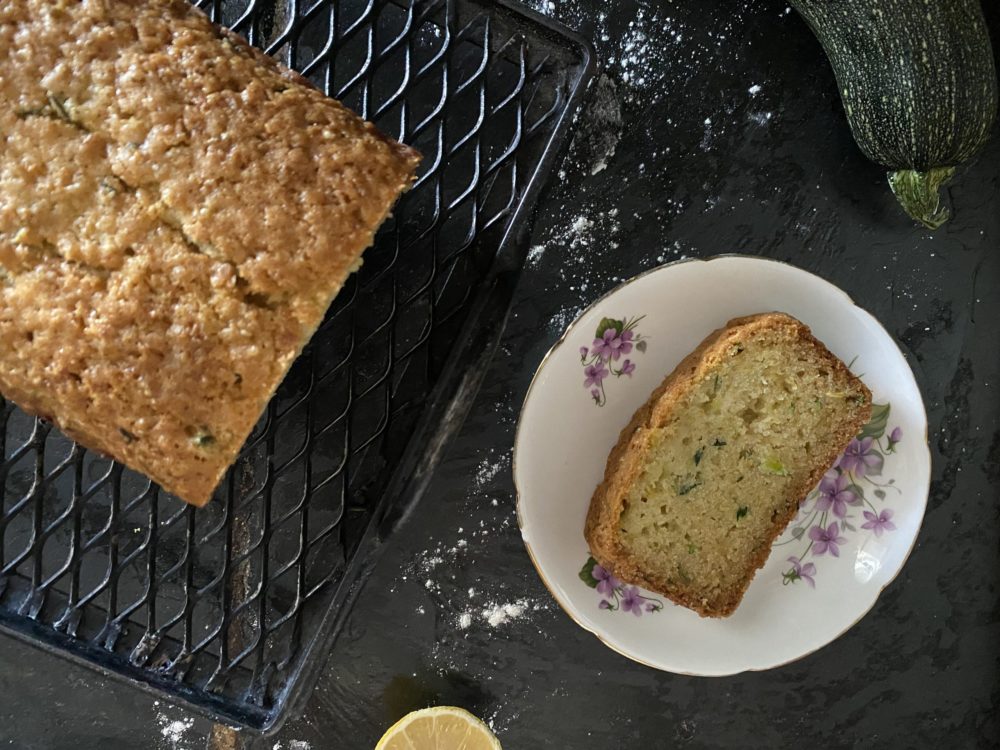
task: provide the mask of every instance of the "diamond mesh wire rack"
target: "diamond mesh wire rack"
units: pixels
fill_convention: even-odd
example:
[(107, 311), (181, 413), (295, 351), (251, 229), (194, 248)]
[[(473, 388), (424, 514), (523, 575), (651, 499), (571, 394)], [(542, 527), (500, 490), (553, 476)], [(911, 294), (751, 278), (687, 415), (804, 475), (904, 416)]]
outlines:
[(214, 499), (202, 510), (187, 506), (139, 475), (70, 441), (49, 425), (0, 400), (0, 628), (48, 650), (195, 708), (217, 720), (267, 732), (306, 697), (331, 642), (396, 514), (419, 495), (438, 454), (472, 396), (500, 330), (523, 257), (523, 239), (533, 203), (562, 145), (593, 66), (589, 45), (557, 25), (506, 0), (200, 0), (203, 10), (307, 76), (316, 85), (425, 154), (417, 183), (402, 201), (279, 390)]

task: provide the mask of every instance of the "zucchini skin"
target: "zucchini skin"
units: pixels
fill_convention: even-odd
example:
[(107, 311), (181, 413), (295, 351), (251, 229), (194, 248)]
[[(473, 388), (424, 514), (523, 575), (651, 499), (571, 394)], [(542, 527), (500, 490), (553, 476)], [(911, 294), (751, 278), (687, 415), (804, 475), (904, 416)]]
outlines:
[(790, 0), (819, 39), (833, 67), (853, 137), (867, 158), (890, 169), (890, 183), (907, 212), (932, 229), (947, 220), (947, 210), (938, 206), (937, 191), (951, 176), (955, 168), (970, 158), (988, 141), (997, 112), (998, 90), (993, 54), (980, 0)]

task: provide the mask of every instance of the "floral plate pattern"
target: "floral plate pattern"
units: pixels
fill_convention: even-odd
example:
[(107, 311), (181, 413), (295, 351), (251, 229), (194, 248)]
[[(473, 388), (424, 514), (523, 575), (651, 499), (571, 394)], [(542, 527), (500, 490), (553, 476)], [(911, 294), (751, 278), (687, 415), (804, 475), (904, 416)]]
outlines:
[[(773, 545), (774, 549), (804, 542), (804, 550), (786, 560), (791, 566), (780, 574), (784, 585), (805, 582), (811, 589), (816, 587), (817, 564), (807, 558), (840, 557), (840, 547), (849, 541), (845, 535), (868, 531), (877, 536), (897, 530), (892, 521), (894, 510), (885, 506), (886, 494), (899, 491), (893, 478), (879, 483), (887, 457), (891, 457), (902, 440), (902, 429), (897, 426), (885, 435), (891, 404), (874, 404), (871, 420), (850, 443), (816, 488), (803, 499), (798, 512), (783, 537)], [(638, 587), (624, 584), (590, 556), (579, 573), (581, 581), (600, 595), (598, 608), (613, 611), (629, 612), (637, 617), (663, 610), (663, 603), (658, 598), (642, 594)], [(869, 485), (878, 507), (866, 494), (862, 483)], [(859, 509), (865, 521), (861, 523), (853, 511)]]
[[(805, 546), (800, 553), (787, 558), (790, 567), (781, 574), (785, 585), (803, 582), (815, 589), (816, 562), (806, 560), (824, 556), (839, 558), (841, 546), (848, 542), (846, 535), (867, 531), (878, 537), (897, 530), (892, 520), (895, 511), (885, 503), (890, 493), (900, 494), (893, 477), (880, 482), (887, 459), (893, 456), (903, 437), (903, 429), (897, 425), (886, 434), (891, 404), (874, 404), (871, 420), (857, 437), (853, 439), (832, 468), (827, 472), (817, 488), (804, 499), (783, 540), (774, 545), (775, 549), (788, 545)], [(856, 510), (861, 510), (861, 521), (857, 516)]]
[[(647, 340), (636, 330), (644, 315), (626, 319), (603, 318), (596, 329), (594, 339), (591, 346), (580, 346), (580, 362), (584, 369), (583, 387), (589, 389), (591, 398), (597, 406), (603, 407), (607, 402), (604, 381), (609, 375), (619, 378), (623, 376), (631, 377), (637, 367), (634, 361), (627, 357), (634, 349), (639, 353), (646, 353), (648, 344)], [(617, 364), (624, 355), (624, 360)]]
[[(830, 283), (787, 264), (746, 256), (723, 256), (709, 260), (673, 263), (626, 282), (583, 312), (544, 359), (528, 392), (518, 426), (514, 457), (519, 520), (525, 545), (544, 583), (571, 618), (619, 653), (652, 667), (686, 674), (717, 675), (770, 668), (802, 657), (833, 641), (870, 610), (882, 589), (897, 575), (914, 544), (924, 512), (930, 475), (924, 407), (913, 376), (897, 345), (876, 320)], [(731, 318), (771, 310), (784, 310), (809, 325), (818, 338), (862, 375), (877, 401), (870, 421), (804, 502), (732, 616), (724, 619), (705, 619), (642, 588), (622, 583), (590, 556), (582, 532), (590, 497), (602, 477), (607, 456), (623, 425), (670, 370), (710, 332)], [(587, 409), (580, 396), (603, 408)]]

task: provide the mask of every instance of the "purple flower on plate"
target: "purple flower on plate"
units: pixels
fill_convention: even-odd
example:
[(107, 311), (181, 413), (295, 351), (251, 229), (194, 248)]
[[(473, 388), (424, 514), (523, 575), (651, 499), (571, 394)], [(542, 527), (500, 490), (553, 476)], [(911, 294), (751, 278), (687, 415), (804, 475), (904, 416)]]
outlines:
[(580, 361), (585, 373), (584, 385), (586, 389), (596, 388), (600, 393), (591, 392), (594, 403), (599, 407), (604, 407), (607, 403), (604, 380), (612, 374), (616, 379), (624, 375), (631, 377), (636, 370), (637, 366), (634, 360), (627, 357), (633, 350), (645, 352), (647, 347), (647, 339), (637, 332), (637, 326), (645, 316), (641, 315), (637, 317), (624, 317), (620, 319), (607, 317), (602, 318), (595, 331), (592, 347), (579, 347)]
[(596, 388), (592, 388), (590, 392), (591, 397), (596, 401), (594, 402), (600, 403), (600, 391)]
[(888, 436), (888, 442), (887, 453), (894, 453), (896, 446), (901, 440), (903, 434), (901, 428), (897, 425)]
[(824, 476), (819, 486), (819, 494), (816, 500), (816, 509), (820, 511), (827, 511), (832, 509), (833, 515), (841, 519), (846, 516), (848, 505), (858, 505), (862, 502), (850, 488), (850, 478), (846, 475), (831, 469)]
[(889, 531), (897, 529), (891, 520), (893, 513), (890, 509), (883, 509), (879, 515), (866, 510), (863, 514), (867, 522), (862, 524), (861, 528), (874, 531), (876, 537), (881, 536), (884, 531)]
[(634, 335), (633, 331), (625, 329), (619, 337), (619, 343), (613, 357), (616, 361), (622, 355), (626, 355), (632, 352)]
[(808, 534), (813, 543), (812, 551), (817, 557), (828, 552), (835, 557), (839, 557), (839, 549), (838, 545), (843, 544), (847, 541), (845, 537), (839, 535), (839, 527), (836, 521), (825, 529), (821, 526), (814, 526), (810, 528)]
[(600, 337), (596, 337), (593, 341), (591, 351), (591, 356), (599, 356), (602, 360), (607, 361), (611, 360), (612, 350), (609, 343), (617, 337), (617, 330), (612, 327), (606, 329)]
[(611, 596), (616, 588), (621, 587), (621, 582), (602, 566), (598, 564), (593, 566), (592, 573), (593, 577), (598, 581), (596, 589), (599, 593), (605, 596)]
[(635, 336), (631, 330), (620, 333), (615, 327), (606, 329), (600, 338), (595, 338), (593, 342), (592, 354), (599, 355), (602, 360), (606, 361), (617, 360), (624, 354), (628, 354), (633, 348), (632, 340)]
[(816, 568), (813, 563), (809, 563), (802, 565), (799, 557), (788, 557), (788, 561), (792, 564), (795, 577), (806, 581), (811, 588), (815, 588), (815, 582), (813, 577), (816, 572)]
[(613, 575), (612, 571), (598, 563), (591, 555), (579, 571), (578, 578), (588, 587), (596, 590), (600, 597), (597, 605), (600, 610), (630, 612), (638, 618), (645, 612), (654, 613), (663, 609), (663, 602), (653, 597), (642, 595), (636, 586), (627, 585)]
[(639, 593), (638, 588), (634, 586), (629, 586), (624, 589), (621, 601), (621, 606), (622, 610), (627, 612), (631, 611), (636, 617), (640, 617), (642, 614), (644, 599)]
[(883, 463), (883, 457), (874, 447), (874, 438), (870, 436), (860, 440), (853, 438), (838, 463), (843, 470), (853, 472), (857, 477), (872, 476), (877, 476), (881, 474)]
[(586, 378), (584, 382), (584, 387), (600, 386), (604, 378), (609, 374), (609, 370), (605, 366), (603, 362), (597, 362), (597, 363), (586, 367), (584, 371)]

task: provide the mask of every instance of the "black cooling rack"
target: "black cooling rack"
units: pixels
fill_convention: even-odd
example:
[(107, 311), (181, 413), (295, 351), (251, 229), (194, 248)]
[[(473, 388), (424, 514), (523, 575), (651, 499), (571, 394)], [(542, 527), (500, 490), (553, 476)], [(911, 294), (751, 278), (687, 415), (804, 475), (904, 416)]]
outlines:
[(592, 68), (591, 50), (579, 37), (512, 2), (468, 0), (205, 0), (199, 4), (217, 21), (233, 28), (393, 135), (424, 152), (417, 185), (403, 200), (281, 387), (211, 504), (199, 510), (186, 506), (142, 477), (69, 441), (51, 426), (1, 401), (0, 628), (54, 652), (201, 710), (218, 720), (267, 732), (306, 695), (376, 551), (400, 512), (417, 498), (442, 447), (470, 402), (501, 327), (524, 255), (524, 239), (533, 203), (561, 148)]

